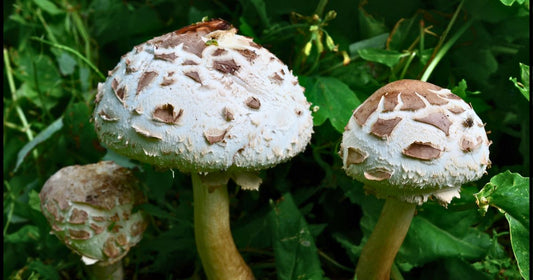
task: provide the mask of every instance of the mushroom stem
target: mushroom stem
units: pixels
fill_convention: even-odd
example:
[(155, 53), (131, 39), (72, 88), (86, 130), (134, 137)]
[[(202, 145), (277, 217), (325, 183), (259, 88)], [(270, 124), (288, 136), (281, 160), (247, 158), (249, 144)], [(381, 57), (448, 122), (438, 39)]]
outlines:
[(224, 183), (219, 181), (216, 185), (206, 183), (201, 175), (194, 173), (192, 175), (194, 207), (194, 224), (196, 245), (207, 278), (211, 280), (218, 279), (239, 279), (246, 280), (255, 279), (250, 268), (246, 264), (236, 247), (231, 234), (229, 212), (229, 199), (227, 189), (227, 179)]
[(111, 264), (105, 264), (105, 265), (100, 262), (98, 262), (92, 265), (87, 265), (87, 272), (90, 280), (120, 280), (124, 279), (124, 272), (122, 260), (116, 262)]
[(406, 235), (412, 220), (416, 206), (416, 204), (404, 202), (393, 198), (387, 198), (378, 221), (372, 233), (363, 248), (356, 269), (356, 279), (361, 280), (389, 280), (392, 266), (396, 255), (400, 248)]

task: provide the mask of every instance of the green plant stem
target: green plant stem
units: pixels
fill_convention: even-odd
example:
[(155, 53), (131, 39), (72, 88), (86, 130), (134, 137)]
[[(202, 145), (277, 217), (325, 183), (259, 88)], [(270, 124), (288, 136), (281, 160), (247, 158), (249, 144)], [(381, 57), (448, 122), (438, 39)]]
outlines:
[(59, 44), (48, 41), (38, 37), (31, 37), (31, 39), (47, 44), (53, 47), (67, 51), (73, 54), (79, 58), (85, 63), (98, 75), (101, 80), (105, 80), (106, 78), (98, 69), (95, 65), (94, 65), (85, 57), (77, 51), (69, 47)]
[(403, 202), (393, 198), (387, 198), (378, 221), (371, 235), (362, 250), (356, 269), (356, 276), (358, 280), (390, 280), (391, 268), (397, 253), (401, 246), (406, 235), (413, 217), (416, 206), (416, 204)]
[[(6, 188), (8, 196), (11, 198), (11, 202), (9, 204), (9, 210), (6, 216), (5, 226), (4, 227), (3, 232), (3, 236), (5, 237), (7, 233), (13, 214), (15, 206), (15, 199), (11, 196), (13, 196), (13, 193), (11, 191), (11, 187), (8, 181), (4, 181), (4, 184)], [(4, 202), (5, 203), (6, 203), (5, 199)]]
[(255, 279), (250, 268), (246, 264), (236, 247), (231, 234), (229, 214), (229, 200), (226, 182), (214, 184), (210, 182), (205, 183), (210, 179), (206, 177), (193, 172), (192, 176), (194, 209), (194, 225), (196, 246), (206, 275), (209, 280), (221, 279), (230, 279), (241, 280)]
[(461, 9), (463, 4), (464, 0), (460, 2), (457, 8), (448, 25), (442, 35), (440, 36), (439, 41), (433, 51), (432, 58), (426, 66), (420, 79), (422, 81), (427, 81), (434, 69), (447, 52), (470, 26), (472, 23), (471, 19), (460, 28), (445, 45), (444, 42), (451, 28), (454, 24)]
[(470, 20), (459, 29), (446, 44), (444, 44), (440, 50), (431, 61), (425, 71), (420, 80), (423, 81), (427, 81), (434, 69), (448, 51), (456, 42), (471, 25), (474, 21)]
[[(12, 69), (10, 65), (9, 58), (9, 53), (5, 47), (3, 50), (4, 62), (6, 70), (6, 75), (13, 103), (18, 116), (22, 124), (24, 132), (26, 135), (29, 141), (32, 141), (34, 138), (33, 132), (31, 131), (30, 126), (23, 111), (19, 105), (18, 106), (15, 84), (14, 82)], [(36, 159), (39, 156), (37, 150), (34, 150), (33, 155)], [(4, 126), (8, 116), (4, 116)], [(4, 141), (5, 144), (5, 138)]]

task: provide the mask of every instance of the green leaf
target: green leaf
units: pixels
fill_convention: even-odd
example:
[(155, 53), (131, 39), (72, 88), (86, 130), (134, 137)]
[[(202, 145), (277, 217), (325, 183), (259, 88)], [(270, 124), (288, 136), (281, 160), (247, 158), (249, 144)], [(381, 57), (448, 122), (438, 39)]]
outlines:
[(272, 209), (269, 217), (272, 233), (272, 239), (278, 276), (279, 280), (300, 279), (323, 279), (323, 272), (320, 266), (320, 261), (315, 244), (304, 218), (300, 213), (292, 198), (291, 194), (286, 193), (278, 203), (271, 202)]
[(400, 267), (407, 270), (414, 266), (420, 266), (440, 258), (451, 258), (476, 259), (484, 256), (491, 245), (490, 237), (485, 233), (473, 228), (467, 228), (465, 236), (455, 235), (447, 229), (438, 227), (431, 221), (424, 217), (419, 216), (415, 216), (412, 222), (406, 237), (399, 252), (396, 260)]
[(524, 279), (529, 280), (530, 270), (529, 264), (530, 260), (529, 254), (530, 254), (529, 248), (530, 234), (529, 228), (524, 227), (524, 225), (510, 215), (506, 213), (505, 216), (507, 218), (510, 228), (511, 243), (515, 257), (517, 261), (520, 273)]
[(459, 84), (451, 89), (452, 93), (453, 93), (464, 99), (466, 98), (468, 94), (480, 94), (480, 91), (474, 91), (476, 92), (468, 91), (467, 90), (467, 84), (465, 80), (463, 79), (458, 83)]
[(479, 193), (475, 194), (476, 199), (482, 213), (486, 213), (489, 206), (494, 207), (505, 213), (510, 229), (512, 247), (519, 266), (520, 272), (525, 279), (528, 279), (529, 271), (529, 228), (530, 224), (529, 217), (529, 177), (523, 177), (519, 174), (506, 171), (495, 176), (487, 183)]
[(17, 231), (13, 233), (5, 235), (4, 238), (4, 242), (17, 244), (15, 243), (37, 242), (40, 238), (39, 229), (37, 226), (33, 225), (24, 225)]
[(31, 190), (29, 194), (29, 199), (28, 203), (31, 209), (33, 209), (39, 212), (41, 212), (40, 200), (39, 193), (35, 190)]
[(358, 51), (362, 49), (373, 48), (384, 48), (388, 37), (389, 37), (389, 33), (384, 33), (364, 40), (358, 41), (349, 45), (349, 50), (351, 55), (355, 55)]
[(61, 51), (56, 57), (57, 60), (59, 65), (59, 69), (62, 75), (69, 75), (73, 73), (77, 64), (76, 60), (68, 53), (65, 51)]
[(63, 123), (62, 118), (59, 118), (51, 124), (37, 135), (34, 139), (26, 144), (19, 152), (17, 158), (17, 162), (13, 172), (16, 172), (20, 166), (27, 155), (39, 144), (47, 140), (48, 139), (63, 127)]
[(527, 0), (500, 0), (501, 3), (507, 6), (512, 6), (516, 1), (518, 4), (522, 4), (526, 3)]
[(38, 261), (33, 261), (28, 265), (28, 269), (29, 269), (38, 273), (42, 278), (36, 278), (38, 279), (55, 280), (59, 280), (60, 278), (58, 271), (54, 267), (50, 265), (46, 265), (40, 261), (36, 260)]
[(381, 49), (371, 48), (361, 49), (357, 51), (360, 56), (365, 60), (380, 63), (385, 65), (391, 68), (395, 66), (400, 60), (402, 58), (409, 55), (408, 53), (402, 53), (397, 51)]
[(63, 11), (56, 6), (53, 2), (46, 0), (34, 0), (34, 3), (42, 9), (51, 15), (57, 15), (63, 13)]
[(521, 73), (521, 82), (518, 82), (516, 78), (512, 78), (512, 76), (510, 79), (514, 84), (517, 89), (518, 89), (527, 100), (528, 101), (530, 101), (530, 93), (529, 84), (530, 78), (529, 80), (530, 74), (530, 70), (529, 72), (530, 67), (526, 64), (520, 63)]
[(506, 171), (491, 178), (490, 182), (485, 185), (480, 192), (474, 195), (476, 198), (476, 202), (480, 208), (481, 212), (485, 214), (490, 206), (498, 208), (502, 212), (507, 213), (527, 228), (529, 228), (530, 223), (529, 220), (529, 177), (523, 177), (519, 174)]
[(327, 119), (329, 119), (332, 125), (337, 131), (342, 133), (353, 111), (360, 103), (354, 92), (345, 84), (336, 78), (330, 77), (322, 77), (317, 77), (309, 78), (301, 77), (302, 83), (307, 88), (306, 95), (312, 104), (313, 114), (313, 121), (315, 126), (319, 126)]

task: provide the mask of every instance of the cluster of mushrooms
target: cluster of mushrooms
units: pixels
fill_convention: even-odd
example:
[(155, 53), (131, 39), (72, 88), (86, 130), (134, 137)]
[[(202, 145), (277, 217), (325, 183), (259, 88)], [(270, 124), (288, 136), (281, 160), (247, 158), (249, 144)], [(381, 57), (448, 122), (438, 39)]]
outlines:
[[(257, 190), (262, 181), (257, 172), (290, 159), (304, 150), (311, 138), (313, 127), (310, 105), (297, 79), (282, 61), (250, 38), (236, 34), (237, 30), (224, 20), (216, 19), (194, 24), (150, 40), (135, 47), (122, 57), (105, 82), (98, 85), (93, 120), (99, 139), (107, 148), (127, 157), (162, 168), (177, 169), (192, 176), (194, 202), (194, 226), (196, 245), (207, 279), (255, 279), (252, 271), (240, 255), (231, 236), (227, 184), (230, 179), (243, 189)], [(391, 265), (408, 229), (416, 206), (434, 197), (444, 206), (459, 195), (461, 184), (480, 178), (490, 164), (487, 136), (483, 124), (470, 105), (446, 89), (424, 82), (413, 80), (402, 80), (388, 84), (377, 91), (355, 110), (345, 129), (340, 152), (346, 174), (364, 183), (366, 191), (386, 200), (380, 220), (362, 252), (356, 271), (357, 279), (388, 279)], [(89, 165), (65, 167), (52, 176), (44, 185), (40, 194), (43, 212), (51, 225), (53, 233), (84, 260), (93, 279), (124, 279), (121, 260), (132, 246), (139, 242), (147, 225), (145, 214), (133, 207), (146, 202), (138, 181), (131, 170), (107, 161)]]

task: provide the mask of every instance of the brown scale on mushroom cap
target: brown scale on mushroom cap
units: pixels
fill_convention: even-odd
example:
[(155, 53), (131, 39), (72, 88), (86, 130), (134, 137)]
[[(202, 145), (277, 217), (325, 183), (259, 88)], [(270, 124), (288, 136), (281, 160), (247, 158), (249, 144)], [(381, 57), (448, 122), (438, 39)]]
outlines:
[(202, 51), (205, 49), (206, 45), (201, 39), (202, 36), (216, 30), (228, 30), (232, 28), (232, 25), (225, 21), (220, 19), (214, 19), (212, 20), (195, 24), (184, 27), (176, 31), (160, 36), (148, 41), (149, 44), (152, 44), (156, 47), (165, 49), (174, 47), (183, 44), (183, 50), (194, 54), (199, 57), (202, 57)]

